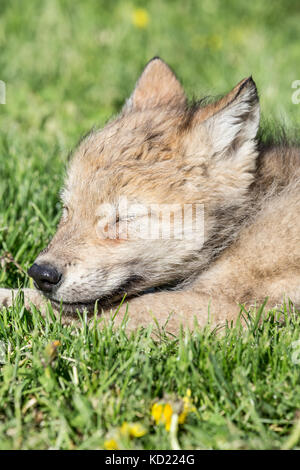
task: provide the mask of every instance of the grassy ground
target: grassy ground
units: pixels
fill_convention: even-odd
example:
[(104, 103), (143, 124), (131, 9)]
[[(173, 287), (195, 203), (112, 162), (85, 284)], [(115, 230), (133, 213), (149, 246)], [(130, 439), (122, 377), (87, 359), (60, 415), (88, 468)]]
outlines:
[[(131, 90), (141, 68), (153, 55), (161, 55), (178, 73), (190, 96), (223, 93), (244, 77), (253, 74), (260, 90), (263, 115), (283, 120), (288, 126), (300, 123), (299, 105), (292, 104), (292, 81), (300, 79), (299, 62), (300, 11), (298, 1), (276, 1), (268, 6), (259, 0), (249, 2), (208, 0), (183, 2), (153, 0), (147, 3), (146, 11), (139, 11), (147, 2), (47, 0), (41, 1), (0, 0), (0, 79), (6, 83), (6, 105), (0, 105), (0, 286), (29, 285), (26, 270), (54, 232), (60, 210), (58, 194), (68, 153), (80, 136), (93, 125), (100, 125), (118, 109)], [(294, 448), (300, 445), (300, 367), (296, 342), (300, 337), (300, 320), (293, 316), (284, 324), (278, 323), (274, 311), (262, 325), (251, 319), (247, 331), (229, 327), (222, 337), (205, 330), (176, 340), (164, 338), (157, 343), (147, 330), (128, 338), (122, 330), (114, 334), (109, 326), (101, 333), (96, 329), (65, 327), (37, 314), (28, 315), (20, 300), (16, 308), (0, 313), (0, 444), (0, 448), (98, 448), (119, 446), (123, 448), (200, 448)], [(159, 422), (159, 412), (165, 412), (165, 422)], [(182, 422), (176, 432), (176, 416)], [(172, 414), (171, 431), (167, 429)]]

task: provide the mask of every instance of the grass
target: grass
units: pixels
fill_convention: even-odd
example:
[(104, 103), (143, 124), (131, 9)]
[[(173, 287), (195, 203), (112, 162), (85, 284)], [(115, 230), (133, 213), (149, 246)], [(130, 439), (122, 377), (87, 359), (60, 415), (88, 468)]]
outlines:
[[(22, 1), (0, 0), (0, 77), (7, 85), (6, 105), (0, 105), (0, 286), (11, 287), (30, 285), (25, 271), (53, 234), (60, 215), (59, 193), (69, 152), (81, 135), (94, 125), (101, 125), (118, 110), (130, 92), (143, 65), (154, 55), (161, 55), (178, 73), (190, 97), (221, 93), (230, 89), (243, 77), (253, 74), (260, 91), (263, 114), (283, 121), (288, 127), (299, 124), (299, 106), (292, 104), (292, 81), (299, 79), (299, 61), (300, 9), (297, 1), (278, 1), (269, 6), (258, 0), (247, 2), (207, 0), (193, 1), (108, 2), (92, 0), (76, 4), (69, 0)], [(155, 449), (175, 447), (178, 443), (182, 448), (247, 449), (260, 448), (296, 448), (300, 446), (300, 369), (297, 358), (297, 342), (300, 336), (300, 320), (294, 315), (286, 316), (285, 323), (277, 322), (276, 312), (265, 312), (266, 319), (259, 323), (252, 311), (247, 329), (227, 327), (221, 336), (207, 330), (173, 339), (161, 333), (159, 341), (155, 341), (147, 329), (127, 338), (123, 329), (114, 333), (110, 324), (103, 329), (87, 328), (84, 318), (80, 329), (55, 322), (36, 313), (27, 313), (20, 298), (15, 307), (0, 313), (1, 366), (0, 371), (0, 449), (35, 449), (40, 448), (81, 449), (111, 447)], [(194, 408), (177, 430), (167, 431), (164, 423), (156, 423), (151, 411), (154, 403), (170, 404), (174, 416), (179, 414), (189, 388)], [(140, 431), (129, 429), (124, 423), (139, 423)], [(146, 8), (146, 13), (140, 14), (137, 8)]]
[[(9, 345), (6, 360), (1, 369), (0, 402), (0, 448), (39, 448), (78, 449), (101, 448), (112, 445), (127, 449), (170, 449), (175, 439), (182, 448), (246, 449), (293, 448), (300, 438), (299, 419), (299, 403), (300, 399), (299, 368), (293, 355), (300, 330), (300, 318), (286, 316), (286, 324), (280, 324), (273, 312), (261, 325), (250, 319), (247, 331), (238, 327), (225, 329), (221, 337), (208, 329), (196, 332), (192, 335), (183, 334), (177, 339), (167, 338), (161, 331), (159, 341), (155, 340), (149, 328), (127, 338), (123, 328), (114, 332), (111, 323), (102, 330), (98, 327), (88, 328), (84, 317), (80, 329), (53, 322), (50, 315), (44, 320), (37, 311), (32, 315), (25, 311), (21, 303), (1, 316), (0, 332), (3, 343)], [(156, 401), (171, 405), (174, 414), (181, 412), (182, 400), (189, 388), (193, 408), (175, 434), (166, 430), (164, 423), (156, 423), (151, 408)], [(138, 425), (142, 433), (121, 433), (125, 423)]]

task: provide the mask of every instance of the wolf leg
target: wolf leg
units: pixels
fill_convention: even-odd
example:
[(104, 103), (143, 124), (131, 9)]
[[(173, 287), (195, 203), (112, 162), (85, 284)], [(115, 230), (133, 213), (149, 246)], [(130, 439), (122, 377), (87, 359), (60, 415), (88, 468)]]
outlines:
[[(224, 296), (211, 299), (209, 295), (205, 293), (198, 293), (189, 289), (188, 291), (168, 292), (162, 292), (144, 295), (140, 297), (137, 297), (122, 305), (115, 318), (115, 326), (118, 327), (122, 322), (125, 313), (128, 311), (128, 322), (126, 327), (127, 331), (132, 331), (142, 326), (146, 327), (150, 324), (157, 324), (161, 327), (165, 327), (166, 331), (176, 335), (180, 331), (180, 327), (187, 327), (192, 330), (195, 328), (195, 320), (199, 326), (202, 327), (209, 323), (212, 326), (225, 325), (227, 321), (236, 320), (240, 312), (240, 308), (238, 304)], [(112, 312), (105, 311), (101, 313), (104, 319), (111, 317)]]
[[(24, 293), (24, 299), (25, 307), (29, 309), (32, 304), (39, 309), (46, 305), (46, 299), (35, 290), (33, 289), (25, 288), (20, 291)], [(17, 296), (19, 290), (15, 289), (8, 289), (0, 288), (0, 307), (9, 307), (13, 305), (14, 300)]]
[[(178, 334), (181, 326), (193, 329), (196, 321), (199, 326), (202, 327), (209, 323), (212, 327), (218, 325), (225, 325), (226, 321), (230, 321), (236, 319), (240, 310), (239, 306), (234, 302), (224, 296), (211, 299), (208, 294), (187, 290), (188, 291), (168, 292), (163, 292), (148, 294), (132, 299), (128, 302), (124, 302), (115, 317), (114, 325), (117, 327), (121, 325), (125, 313), (128, 311), (128, 322), (126, 326), (126, 331), (133, 331), (141, 327), (146, 327), (152, 323), (154, 326), (158, 324), (161, 328), (165, 326), (166, 331), (173, 334)], [(44, 313), (47, 305), (47, 300), (34, 289), (21, 289), (24, 294), (25, 307), (30, 310), (33, 305)], [(0, 288), (0, 307), (7, 307), (11, 306), (19, 291)], [(78, 319), (74, 316), (64, 315), (62, 311), (62, 322), (66, 324), (78, 324)], [(99, 308), (99, 317), (106, 321), (110, 319), (116, 310), (106, 310), (101, 312)]]

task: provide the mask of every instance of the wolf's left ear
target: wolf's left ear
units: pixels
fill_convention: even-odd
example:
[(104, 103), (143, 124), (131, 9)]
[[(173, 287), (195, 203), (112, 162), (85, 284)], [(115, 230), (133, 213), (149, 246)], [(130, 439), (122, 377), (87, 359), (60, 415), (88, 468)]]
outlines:
[(215, 155), (232, 154), (242, 146), (254, 146), (254, 142), (259, 126), (260, 113), (259, 102), (255, 83), (251, 77), (243, 80), (228, 94), (216, 103), (207, 106), (199, 110), (195, 119), (205, 128), (206, 132), (210, 138), (213, 151)]
[(124, 111), (137, 110), (141, 110), (158, 106), (169, 105), (178, 105), (186, 103), (186, 97), (183, 88), (173, 72), (167, 64), (159, 58), (155, 57), (147, 64), (140, 77), (131, 96), (127, 101), (124, 108)]
[(259, 125), (259, 105), (256, 86), (251, 77), (240, 82), (232, 91), (217, 102), (201, 108), (196, 109), (183, 128), (185, 134), (186, 156), (187, 160), (195, 167), (204, 161), (207, 165), (206, 171), (211, 175), (208, 179), (211, 185), (210, 190), (223, 199), (231, 202), (244, 196), (254, 179), (254, 174), (258, 152), (257, 148), (256, 137)]

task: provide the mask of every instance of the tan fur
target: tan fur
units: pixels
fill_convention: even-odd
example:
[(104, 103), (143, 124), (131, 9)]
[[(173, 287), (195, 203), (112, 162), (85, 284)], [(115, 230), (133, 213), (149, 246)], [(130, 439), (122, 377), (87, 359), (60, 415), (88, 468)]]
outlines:
[[(63, 273), (62, 280), (55, 291), (47, 295), (56, 309), (62, 301), (65, 318), (70, 320), (77, 309), (93, 312), (96, 299), (100, 316), (107, 318), (126, 292), (129, 300), (129, 329), (145, 326), (155, 317), (161, 326), (168, 321), (167, 329), (176, 334), (181, 324), (193, 328), (195, 316), (200, 325), (205, 325), (209, 317), (213, 325), (237, 319), (242, 302), (248, 307), (269, 297), (268, 306), (280, 305), (285, 297), (300, 306), (300, 221), (300, 153), (298, 148), (285, 146), (258, 149), (256, 138), (259, 122), (259, 104), (255, 85), (251, 78), (243, 80), (227, 95), (215, 104), (189, 107), (181, 86), (170, 68), (158, 58), (148, 64), (120, 115), (101, 130), (92, 133), (82, 141), (76, 151), (69, 169), (62, 197), (66, 208), (56, 234), (46, 250), (39, 255), (35, 262), (52, 264)], [(205, 217), (204, 245), (199, 239), (122, 240), (120, 236), (110, 239), (101, 238), (95, 227), (102, 216), (106, 231), (111, 231), (115, 224), (107, 215), (99, 214), (99, 206), (109, 203), (115, 206), (123, 196), (133, 204), (179, 204), (181, 208), (188, 203), (203, 204)], [(25, 290), (26, 304), (42, 305), (44, 301), (35, 291)], [(4, 306), (11, 303), (11, 292), (0, 288), (0, 301)], [(117, 316), (116, 325), (120, 323), (127, 307), (124, 303)], [(124, 229), (121, 212), (116, 232), (120, 235)], [(136, 222), (135, 215), (130, 223), (133, 227)], [(175, 214), (170, 219), (175, 226)]]

